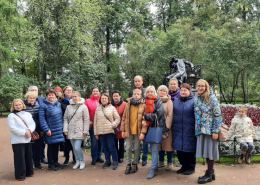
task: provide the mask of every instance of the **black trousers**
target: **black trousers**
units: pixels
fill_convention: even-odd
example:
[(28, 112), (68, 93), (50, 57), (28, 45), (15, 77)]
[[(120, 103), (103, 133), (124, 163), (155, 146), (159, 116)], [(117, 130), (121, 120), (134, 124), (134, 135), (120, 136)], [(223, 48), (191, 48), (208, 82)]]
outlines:
[(30, 143), (25, 143), (21, 144), (12, 144), (12, 146), (14, 157), (15, 179), (25, 179), (26, 175), (30, 175), (34, 174), (33, 170), (32, 153), (32, 144)]
[(46, 145), (42, 137), (41, 144), (41, 148), (40, 149), (41, 153), (40, 151), (41, 154), (40, 157), (42, 161), (45, 157), (45, 145)]
[(55, 143), (53, 144), (48, 144), (47, 153), (48, 161), (48, 165), (53, 165), (57, 163), (58, 163), (58, 159), (59, 145), (61, 143)]
[(42, 146), (43, 138), (41, 137), (37, 140), (33, 142), (35, 143), (32, 143), (32, 147), (33, 157), (34, 165), (36, 166), (40, 166), (40, 161), (42, 158)]
[(177, 151), (177, 156), (179, 161), (182, 165), (182, 169), (187, 170), (195, 170), (196, 160), (196, 152), (189, 152)]
[(124, 157), (124, 138), (120, 139), (115, 139), (115, 144), (117, 152), (118, 158), (119, 159), (123, 159)]
[(76, 161), (75, 158), (73, 151), (73, 149), (71, 143), (69, 139), (65, 139), (64, 148), (64, 152), (66, 160), (70, 161), (69, 160), (70, 156), (69, 154), (71, 150), (72, 151), (73, 159), (73, 161)]

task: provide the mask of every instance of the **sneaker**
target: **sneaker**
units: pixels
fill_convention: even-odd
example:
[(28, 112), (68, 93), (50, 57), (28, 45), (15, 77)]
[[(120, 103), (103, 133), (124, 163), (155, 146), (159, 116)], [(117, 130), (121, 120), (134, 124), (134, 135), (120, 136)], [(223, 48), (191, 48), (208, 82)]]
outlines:
[(147, 179), (152, 179), (154, 177), (155, 173), (154, 169), (150, 169), (150, 170), (147, 176)]
[(80, 164), (80, 161), (77, 160), (75, 166), (74, 164), (73, 169), (75, 169), (79, 168)]
[(105, 162), (102, 167), (104, 169), (109, 168), (107, 167), (111, 166), (111, 161), (105, 161)]
[(173, 164), (171, 163), (167, 163), (166, 170), (167, 171), (171, 171), (173, 167)]
[(65, 159), (64, 163), (63, 164), (64, 166), (68, 166), (69, 162), (69, 160)]
[(183, 166), (180, 164), (182, 163), (178, 163), (174, 166), (179, 167)]
[(104, 160), (101, 158), (99, 158), (95, 161), (99, 163), (104, 163)]
[(41, 163), (48, 164), (48, 160), (45, 158), (44, 157), (41, 161)]
[(83, 170), (85, 167), (85, 162), (84, 161), (80, 161), (80, 170)]
[(113, 164), (113, 170), (116, 170), (118, 167), (118, 161), (114, 161)]
[(63, 169), (63, 166), (59, 163), (55, 163), (54, 166), (58, 169)]
[(48, 165), (48, 170), (53, 171), (57, 171), (57, 168), (53, 165)]
[(92, 159), (91, 165), (95, 165), (97, 161), (95, 160), (97, 159)]
[(181, 168), (175, 172), (178, 174), (183, 174), (185, 170), (182, 168)]
[(34, 166), (36, 170), (37, 169), (42, 170), (44, 168), (40, 165), (36, 165), (38, 166)]
[(125, 174), (127, 174), (125, 175), (130, 174), (131, 170), (131, 164), (128, 164), (126, 167)]
[(132, 163), (132, 167), (130, 171), (130, 173), (136, 173), (138, 170), (138, 165), (134, 163)]
[(158, 168), (161, 168), (166, 166), (164, 162), (165, 161), (159, 161), (158, 166)]
[(142, 166), (146, 166), (147, 164), (147, 157), (142, 157)]

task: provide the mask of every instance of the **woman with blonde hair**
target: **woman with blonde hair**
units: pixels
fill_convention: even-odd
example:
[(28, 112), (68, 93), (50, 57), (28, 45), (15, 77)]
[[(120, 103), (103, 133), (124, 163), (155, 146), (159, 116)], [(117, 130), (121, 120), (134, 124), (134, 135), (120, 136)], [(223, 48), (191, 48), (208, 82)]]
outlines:
[(11, 141), (14, 157), (15, 178), (19, 181), (24, 181), (26, 176), (27, 177), (33, 177), (34, 173), (33, 171), (32, 152), (32, 146), (30, 142), (31, 140), (31, 134), (35, 129), (35, 123), (30, 113), (24, 111), (25, 107), (26, 109), (24, 102), (20, 99), (14, 99), (11, 106), (11, 112), (8, 116), (8, 124), (11, 134)]
[(218, 101), (212, 90), (209, 86), (208, 81), (201, 79), (196, 82), (196, 88), (198, 92), (198, 97), (195, 97), (194, 103), (195, 121), (195, 135), (197, 136), (197, 140), (196, 157), (201, 157), (206, 158), (208, 167), (204, 176), (198, 178), (198, 183), (203, 184), (215, 180), (215, 176), (213, 166), (214, 168), (214, 161), (219, 159), (218, 142), (217, 143), (219, 128), (222, 122), (221, 112)]

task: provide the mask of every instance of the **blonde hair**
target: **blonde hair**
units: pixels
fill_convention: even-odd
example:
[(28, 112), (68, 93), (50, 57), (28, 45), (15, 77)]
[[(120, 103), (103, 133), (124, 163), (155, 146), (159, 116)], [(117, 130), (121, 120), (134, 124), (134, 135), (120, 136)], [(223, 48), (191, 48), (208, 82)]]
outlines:
[(28, 91), (25, 95), (24, 97), (27, 99), (29, 96), (33, 96), (37, 98), (37, 93), (36, 93), (33, 91)]
[(81, 95), (79, 91), (73, 91), (72, 94), (77, 94), (80, 98), (81, 96)]
[(160, 90), (165, 90), (168, 96), (168, 87), (164, 85), (160, 85), (157, 90), (157, 95)]
[(134, 88), (133, 93), (136, 92), (138, 92), (142, 94), (142, 91), (139, 89), (135, 89)]
[(26, 109), (26, 107), (24, 103), (21, 99), (14, 99), (12, 102), (10, 111), (13, 112), (11, 111), (15, 110), (14, 106), (15, 102), (19, 101), (20, 102), (22, 103), (23, 107), (23, 109)]
[(209, 84), (206, 80), (202, 79), (199, 79), (196, 84), (196, 87), (200, 81), (201, 82), (205, 84), (205, 90), (201, 95), (202, 98), (204, 103), (209, 103), (210, 102), (210, 98), (209, 94), (210, 94)]
[(239, 105), (236, 109), (237, 111), (241, 110), (247, 112), (247, 110), (248, 110), (246, 106), (242, 105), (240, 107)]
[(154, 93), (154, 95), (158, 95), (156, 94), (156, 90), (154, 86), (152, 85), (148, 85), (150, 86), (146, 87), (145, 92), (145, 98), (146, 96), (146, 95), (149, 89), (153, 89)]

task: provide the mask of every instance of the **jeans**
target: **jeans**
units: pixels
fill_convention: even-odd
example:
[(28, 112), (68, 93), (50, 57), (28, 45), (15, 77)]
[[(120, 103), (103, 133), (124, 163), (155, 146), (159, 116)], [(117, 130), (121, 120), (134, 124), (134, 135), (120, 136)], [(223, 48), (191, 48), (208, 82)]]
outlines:
[(118, 157), (119, 159), (123, 159), (124, 157), (124, 138), (120, 138), (122, 139), (115, 139), (115, 143), (117, 151)]
[(54, 143), (52, 144), (48, 144), (47, 153), (48, 161), (48, 165), (53, 165), (57, 163), (58, 163), (58, 159), (59, 145), (61, 143)]
[[(172, 160), (174, 152), (172, 151), (168, 151), (166, 152), (167, 156), (167, 163), (172, 163), (173, 161)], [(160, 152), (159, 150), (159, 161), (164, 161), (164, 159), (165, 151), (161, 150)]]
[(150, 144), (152, 159), (151, 162), (151, 169), (157, 169), (158, 167), (158, 144)]
[[(132, 158), (132, 147), (134, 146), (134, 162), (132, 163), (137, 164), (139, 160), (140, 148), (140, 142), (138, 134), (132, 135), (134, 134), (129, 134), (129, 137), (126, 138), (126, 153), (127, 161), (127, 165), (130, 164), (131, 164)], [(134, 144), (133, 143), (134, 141)]]
[(83, 140), (81, 139), (70, 139), (71, 144), (73, 149), (73, 152), (75, 156), (76, 161), (82, 161), (84, 160), (83, 155), (82, 148), (81, 150), (81, 145)]
[(101, 158), (102, 153), (101, 152), (101, 141), (96, 139), (94, 135), (94, 130), (92, 126), (89, 130), (89, 132), (91, 139), (91, 156), (93, 160), (95, 160)]
[(112, 155), (113, 162), (117, 162), (118, 161), (117, 150), (116, 152), (115, 141), (115, 134), (111, 133), (108, 134), (100, 135), (99, 134), (99, 138), (102, 144), (104, 150), (105, 156), (106, 161), (111, 161), (110, 159), (110, 155)]
[(250, 154), (254, 148), (253, 142), (243, 142), (239, 144), (241, 145), (240, 146), (242, 154), (250, 153), (248, 154)]
[[(148, 143), (143, 142), (143, 151), (142, 158), (145, 158), (143, 157), (147, 158), (148, 152)], [(145, 141), (145, 140), (144, 139), (144, 141)]]

